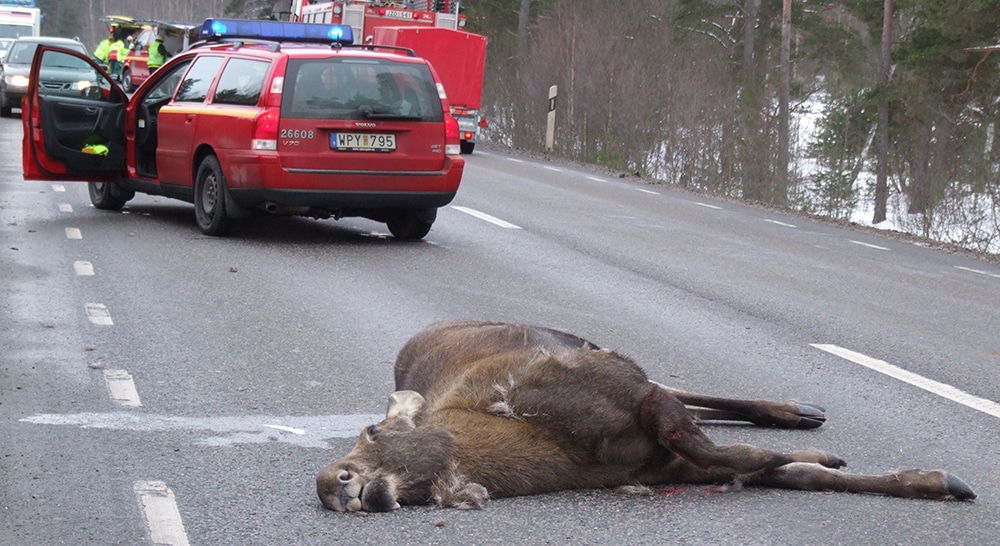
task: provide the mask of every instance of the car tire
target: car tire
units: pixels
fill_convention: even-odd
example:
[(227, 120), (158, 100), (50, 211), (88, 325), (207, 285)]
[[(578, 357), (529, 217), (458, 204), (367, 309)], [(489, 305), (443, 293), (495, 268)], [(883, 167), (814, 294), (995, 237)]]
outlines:
[(422, 239), (428, 234), (436, 218), (437, 209), (419, 209), (415, 210), (402, 210), (387, 221), (387, 226), (390, 232), (396, 239), (410, 241)]
[(475, 143), (473, 142), (462, 141), (460, 144), (460, 150), (461, 154), (472, 154), (475, 147)]
[(129, 69), (124, 69), (121, 75), (121, 84), (123, 89), (126, 93), (130, 93), (134, 91), (133, 83)]
[(92, 203), (97, 209), (104, 210), (120, 210), (134, 196), (134, 192), (123, 190), (116, 184), (97, 182), (88, 182), (88, 192)]
[(195, 215), (198, 226), (204, 234), (212, 236), (225, 236), (231, 234), (236, 227), (237, 221), (229, 216), (226, 209), (226, 189), (225, 178), (220, 164), (216, 156), (208, 155), (202, 161), (197, 171), (194, 187), (194, 197)]

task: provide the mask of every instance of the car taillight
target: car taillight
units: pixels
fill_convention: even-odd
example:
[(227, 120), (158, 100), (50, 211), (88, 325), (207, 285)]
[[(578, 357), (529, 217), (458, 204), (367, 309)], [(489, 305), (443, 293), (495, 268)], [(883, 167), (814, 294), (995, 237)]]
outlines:
[(457, 120), (452, 116), (445, 113), (445, 153), (449, 155), (460, 155), (460, 132)]
[(268, 151), (277, 151), (277, 145), (279, 116), (280, 108), (267, 108), (256, 118), (253, 136), (251, 142), (251, 146), (253, 150)]

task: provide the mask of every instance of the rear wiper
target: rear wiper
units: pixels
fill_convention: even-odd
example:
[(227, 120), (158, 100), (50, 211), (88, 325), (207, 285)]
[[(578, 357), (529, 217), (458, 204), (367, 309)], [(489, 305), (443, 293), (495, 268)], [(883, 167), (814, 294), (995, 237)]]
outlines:
[(411, 121), (422, 120), (424, 116), (414, 115), (406, 115), (398, 113), (365, 113), (365, 119), (387, 120), (406, 121)]
[(369, 107), (359, 109), (362, 115), (365, 119), (385, 120), (406, 121), (422, 120), (424, 116), (416, 115), (407, 115), (396, 112), (376, 112)]

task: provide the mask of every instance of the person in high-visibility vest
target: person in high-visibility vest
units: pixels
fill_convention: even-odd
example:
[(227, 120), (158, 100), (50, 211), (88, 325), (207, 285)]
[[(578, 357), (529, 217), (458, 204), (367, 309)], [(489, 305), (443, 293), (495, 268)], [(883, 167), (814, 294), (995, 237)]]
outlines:
[(124, 33), (119, 29), (113, 35), (108, 58), (109, 72), (116, 80), (120, 77), (122, 65), (127, 50), (123, 36)]
[(109, 36), (103, 39), (94, 50), (93, 54), (94, 58), (101, 62), (102, 64), (107, 65), (109, 61), (109, 55), (111, 48), (112, 38), (109, 33)]
[(167, 50), (164, 43), (166, 37), (163, 31), (159, 31), (156, 37), (149, 45), (147, 63), (150, 74), (162, 66), (171, 55)]

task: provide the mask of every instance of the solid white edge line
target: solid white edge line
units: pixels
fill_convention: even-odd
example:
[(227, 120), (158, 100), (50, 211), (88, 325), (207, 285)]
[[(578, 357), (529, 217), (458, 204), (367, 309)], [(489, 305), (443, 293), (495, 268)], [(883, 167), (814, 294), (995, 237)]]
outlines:
[(471, 208), (460, 206), (453, 206), (451, 208), (470, 215), (479, 219), (486, 221), (503, 228), (508, 229), (521, 229), (520, 227), (487, 214)]
[(920, 388), (932, 393), (995, 417), (1000, 418), (1000, 404), (993, 401), (975, 396), (952, 386), (921, 376), (880, 360), (831, 344), (810, 344), (811, 346), (839, 357), (861, 365), (888, 376)]
[(157, 545), (186, 546), (190, 544), (179, 512), (173, 492), (161, 481), (136, 481), (133, 487), (143, 513), (151, 542)]

